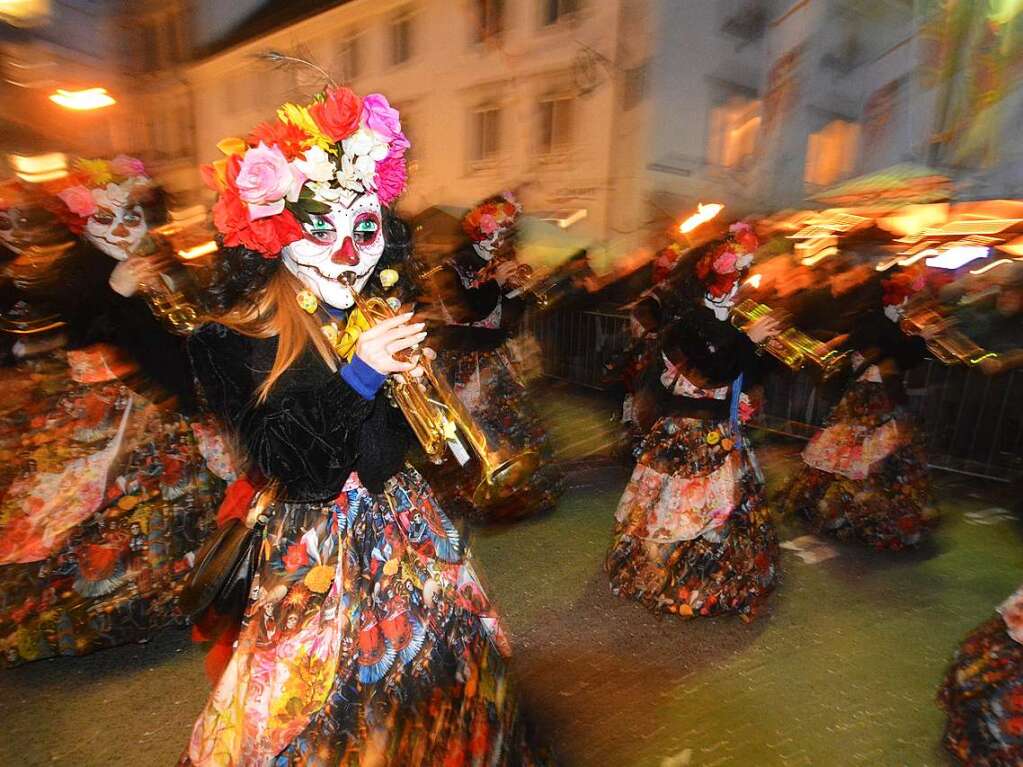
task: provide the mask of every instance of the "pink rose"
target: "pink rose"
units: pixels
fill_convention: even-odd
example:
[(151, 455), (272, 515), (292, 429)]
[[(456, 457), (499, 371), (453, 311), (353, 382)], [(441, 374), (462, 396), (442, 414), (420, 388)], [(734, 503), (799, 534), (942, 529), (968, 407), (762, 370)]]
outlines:
[(719, 274), (728, 274), (737, 270), (737, 254), (733, 251), (729, 249), (720, 253), (715, 259), (713, 263), (713, 270)]
[(116, 175), (128, 177), (135, 176), (146, 176), (146, 171), (143, 162), (139, 159), (120, 154), (112, 160), (110, 165), (111, 169)]
[(296, 184), (296, 179), (284, 154), (275, 147), (269, 147), (261, 142), (255, 147), (249, 148), (243, 157), (235, 182), (239, 198), (248, 205), (250, 219), (254, 220), (278, 214), (284, 209), (284, 199)]
[(400, 120), (398, 111), (390, 106), (386, 98), (381, 94), (376, 93), (367, 95), (363, 100), (362, 111), (362, 123), (370, 130), (377, 134), (387, 142), (390, 151), (389, 156), (402, 156), (410, 145), (407, 139), (401, 130)]
[(81, 185), (78, 185), (62, 190), (58, 195), (71, 212), (83, 218), (87, 218), (93, 214), (98, 209), (89, 189)]
[(479, 229), (483, 234), (487, 236), (491, 235), (499, 229), (499, 225), (495, 217), (490, 214), (484, 214), (480, 216), (479, 225)]
[(390, 156), (376, 163), (374, 183), (376, 187), (379, 200), (382, 205), (388, 205), (392, 202), (404, 191), (407, 180), (407, 172), (405, 160), (402, 156)]

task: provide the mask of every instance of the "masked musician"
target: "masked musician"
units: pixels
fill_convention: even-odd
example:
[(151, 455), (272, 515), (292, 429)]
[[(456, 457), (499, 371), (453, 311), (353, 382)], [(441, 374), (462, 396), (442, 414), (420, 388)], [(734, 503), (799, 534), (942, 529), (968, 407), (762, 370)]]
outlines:
[(553, 453), (543, 423), (529, 400), (524, 363), (536, 361), (526, 360), (517, 345), (522, 337), (517, 336), (526, 305), (519, 284), (521, 266), (514, 256), (515, 242), (521, 207), (512, 193), (508, 192), (484, 200), (466, 214), (461, 225), (468, 239), (433, 278), (427, 294), (441, 312), (444, 324), (435, 334), (443, 351), (437, 364), (484, 433), (505, 440), (515, 453), (532, 450), (540, 454), (539, 468), (523, 481), (520, 488), (508, 498), (483, 509), (471, 504), (473, 482), (438, 475), (438, 486), (449, 504), (461, 514), (485, 521), (510, 520), (552, 509), (561, 493), (561, 474), (552, 464)]
[(741, 424), (750, 409), (740, 390), (760, 365), (755, 345), (778, 333), (777, 323), (769, 317), (758, 320), (742, 333), (728, 319), (741, 278), (751, 263), (757, 240), (751, 229), (743, 223), (733, 225), (729, 237), (697, 248), (679, 268), (689, 271), (660, 327), (660, 365), (650, 365), (647, 386), (659, 392), (658, 418), (640, 445), (638, 462), (618, 506), (613, 539), (605, 563), (613, 593), (638, 600), (649, 609), (687, 617), (736, 613), (748, 621), (774, 586), (777, 575), (777, 540)]
[(989, 767), (1023, 764), (1023, 732), (1020, 725), (1023, 718), (1023, 586), (998, 607), (998, 613), (971, 632), (957, 650), (939, 692), (938, 699), (947, 716), (943, 742), (946, 750), (963, 766), (983, 765)]
[[(202, 451), (223, 450), (223, 443), (208, 429), (185, 419), (180, 410), (192, 401), (190, 375), (182, 340), (161, 327), (138, 292), (149, 268), (134, 261), (151, 242), (147, 227), (165, 215), (139, 160), (121, 157), (111, 160), (77, 161), (53, 205), (84, 240), (57, 269), (57, 280), (47, 293), (66, 324), (72, 348), (24, 361), (4, 372), (4, 392), (20, 391), (18, 407), (0, 415), (0, 448), (9, 448), (16, 470), (0, 511), (0, 602), (11, 607), (0, 620), (0, 641), (12, 641), (18, 651), (6, 659), (12, 664), (63, 654), (82, 655), (108, 646), (145, 640), (166, 626), (181, 623), (174, 596), (190, 568), (189, 552), (195, 551), (212, 521), (223, 485), (206, 464)], [(107, 629), (97, 633), (92, 618), (105, 615)], [(12, 435), (20, 437), (20, 446), (7, 442)]]
[(858, 352), (853, 355), (853, 381), (830, 414), (824, 426), (809, 442), (802, 455), (804, 465), (785, 490), (786, 508), (806, 520), (815, 532), (864, 543), (880, 549), (897, 550), (919, 543), (935, 520), (930, 498), (927, 463), (921, 439), (905, 411), (906, 394), (903, 381), (908, 370), (923, 360), (927, 350), (923, 338), (905, 335), (898, 327), (910, 298), (928, 286), (923, 269), (910, 269), (882, 281), (883, 296), (872, 290), (865, 312), (856, 318), (847, 343)]
[(502, 635), (458, 535), (421, 476), (404, 462), (413, 435), (385, 389), (389, 376), (418, 373), (425, 326), (406, 311), (363, 330), (354, 295), (380, 291), (377, 275), (405, 259), (410, 249), (408, 229), (388, 208), (405, 187), (407, 147), (398, 113), (380, 93), (360, 97), (347, 88), (331, 86), (309, 105), (290, 104), (228, 149), (232, 154), (204, 172), (219, 194), (213, 216), (223, 244), (210, 293), (211, 321), (194, 333), (189, 346), (207, 403), (245, 447), (251, 472), (275, 489), (269, 506), (255, 505), (267, 518), (249, 602), (232, 655), (195, 727), (182, 765), (350, 763), (381, 765), (538, 764), (505, 676)]

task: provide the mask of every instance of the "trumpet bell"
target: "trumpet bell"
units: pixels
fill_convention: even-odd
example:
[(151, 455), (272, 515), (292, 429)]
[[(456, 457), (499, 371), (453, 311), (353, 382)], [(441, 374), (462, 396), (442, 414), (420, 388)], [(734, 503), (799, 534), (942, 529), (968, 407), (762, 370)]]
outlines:
[(491, 466), (484, 466), (483, 475), (473, 494), (473, 502), (477, 507), (486, 508), (499, 504), (515, 496), (538, 468), (540, 463), (539, 453), (534, 450), (526, 450)]

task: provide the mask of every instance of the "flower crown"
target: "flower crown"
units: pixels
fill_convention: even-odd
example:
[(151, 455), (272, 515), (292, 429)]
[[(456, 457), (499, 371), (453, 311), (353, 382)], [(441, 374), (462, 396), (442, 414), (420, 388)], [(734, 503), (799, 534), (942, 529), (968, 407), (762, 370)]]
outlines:
[(759, 246), (759, 241), (751, 226), (745, 222), (738, 222), (729, 226), (729, 234), (724, 241), (704, 253), (696, 264), (695, 269), (696, 276), (704, 283), (707, 292), (713, 299), (719, 299), (728, 295), (752, 262), (754, 253)]
[(468, 212), (463, 219), (462, 224), (464, 232), (475, 242), (481, 242), (486, 240), (499, 230), (510, 230), (515, 226), (522, 211), (522, 206), (511, 192), (504, 192), (481, 203)]
[(376, 192), (382, 205), (390, 205), (404, 190), (407, 178), (405, 154), (410, 145), (401, 129), (399, 114), (382, 94), (370, 94), (362, 98), (346, 87), (334, 86), (319, 94), (307, 107), (288, 102), (277, 111), (276, 119), (257, 126), (246, 139), (232, 138), (221, 141), (217, 146), (227, 157), (201, 169), (205, 183), (220, 194), (213, 208), (214, 223), (226, 246), (243, 246), (272, 259), (278, 256), (283, 248), (304, 236), (300, 224), (330, 211), (330, 202), (350, 203), (362, 193)]
[(56, 195), (63, 204), (56, 206), (55, 211), (76, 235), (83, 231), (87, 220), (101, 206), (111, 209), (141, 202), (153, 192), (153, 180), (147, 176), (145, 167), (141, 160), (124, 155), (120, 155), (111, 160), (99, 159), (77, 159), (73, 164), (68, 176), (60, 181)]
[(881, 303), (885, 306), (898, 306), (907, 299), (916, 295), (927, 286), (927, 273), (919, 267), (910, 267), (910, 268), (893, 275), (887, 279), (881, 281), (882, 296)]

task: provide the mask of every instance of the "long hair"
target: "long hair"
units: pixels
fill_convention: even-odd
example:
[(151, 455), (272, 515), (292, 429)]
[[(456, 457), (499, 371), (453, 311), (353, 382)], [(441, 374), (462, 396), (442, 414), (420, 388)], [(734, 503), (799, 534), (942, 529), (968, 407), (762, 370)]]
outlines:
[[(213, 266), (203, 300), (204, 320), (218, 323), (240, 334), (257, 338), (277, 338), (276, 356), (267, 376), (257, 389), (257, 402), (264, 402), (277, 381), (305, 352), (311, 344), (326, 366), (333, 371), (338, 370), (338, 356), (322, 332), (317, 319), (299, 307), (295, 297), (304, 285), (280, 262), (280, 258), (270, 259), (243, 247), (227, 247), (220, 250)], [(411, 235), (409, 226), (389, 210), (383, 209), (384, 252), (375, 269), (397, 268), (411, 253)]]

